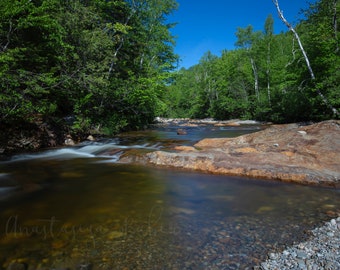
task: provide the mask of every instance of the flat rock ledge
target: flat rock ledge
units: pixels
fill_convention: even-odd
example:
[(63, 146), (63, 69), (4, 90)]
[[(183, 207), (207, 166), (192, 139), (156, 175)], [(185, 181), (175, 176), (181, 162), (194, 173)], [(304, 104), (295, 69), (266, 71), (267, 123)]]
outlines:
[(143, 157), (134, 158), (134, 161), (160, 166), (200, 171), (210, 173), (232, 175), (275, 180), (310, 185), (340, 188), (340, 120), (330, 120), (310, 125), (289, 124), (279, 125), (273, 125), (264, 130), (234, 138), (218, 138), (204, 139), (192, 146), (179, 146), (169, 151), (158, 151), (147, 153)]

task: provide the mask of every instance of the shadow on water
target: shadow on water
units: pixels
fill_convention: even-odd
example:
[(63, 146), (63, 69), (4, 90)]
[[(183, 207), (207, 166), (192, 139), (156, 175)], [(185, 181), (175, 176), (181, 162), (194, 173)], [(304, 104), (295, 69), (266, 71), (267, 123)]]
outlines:
[[(126, 135), (116, 140), (86, 144), (72, 148), (49, 151), (32, 156), (21, 156), (0, 164), (0, 182), (3, 189), (0, 209), (0, 263), (5, 270), (12, 261), (25, 263), (29, 269), (236, 269), (250, 268), (264, 259), (269, 251), (281, 249), (295, 241), (304, 240), (308, 235), (308, 231), (334, 215), (340, 208), (339, 191), (300, 186), (268, 181), (142, 167), (116, 163), (116, 157), (107, 153), (117, 155), (126, 148), (146, 149), (150, 150), (164, 148), (169, 141), (178, 140), (169, 130), (149, 131), (149, 140), (144, 132)], [(183, 140), (193, 143), (199, 136), (198, 134)], [(13, 197), (2, 196), (11, 192)]]

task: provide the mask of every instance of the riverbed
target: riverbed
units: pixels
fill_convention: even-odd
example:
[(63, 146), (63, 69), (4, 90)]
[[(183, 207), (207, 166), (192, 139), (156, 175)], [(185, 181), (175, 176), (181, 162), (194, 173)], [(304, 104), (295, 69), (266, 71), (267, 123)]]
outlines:
[(129, 150), (144, 152), (170, 148), (174, 145), (191, 145), (204, 137), (232, 137), (263, 129), (258, 125), (243, 125), (235, 127), (218, 127), (211, 124), (186, 128), (187, 135), (177, 135), (178, 126), (157, 127), (151, 130), (121, 134), (115, 138), (85, 143), (75, 146), (15, 156), (0, 163), (0, 261), (2, 269), (7, 269), (15, 263), (29, 269), (243, 269), (249, 269), (266, 259), (269, 252), (277, 252), (308, 237), (311, 230), (338, 214), (340, 207), (339, 190), (310, 187), (258, 179), (224, 176), (132, 165), (119, 162), (119, 157)]

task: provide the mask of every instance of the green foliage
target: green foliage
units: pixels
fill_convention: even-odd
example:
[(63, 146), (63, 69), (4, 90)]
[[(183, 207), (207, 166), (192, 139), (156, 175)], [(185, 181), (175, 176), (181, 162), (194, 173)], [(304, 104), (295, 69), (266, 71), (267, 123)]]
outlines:
[(43, 118), (73, 116), (75, 120), (73, 128), (75, 132), (80, 132), (100, 126), (108, 132), (117, 132), (124, 128), (139, 128), (151, 122), (157, 113), (164, 110), (164, 104), (160, 97), (177, 57), (173, 52), (174, 41), (169, 30), (171, 26), (166, 23), (166, 18), (177, 6), (176, 0), (148, 0), (140, 1), (118, 0), (44, 0), (38, 1), (22, 0), (18, 1), (2, 0), (0, 6), (0, 122), (14, 122), (18, 120), (26, 120), (39, 113)]
[(270, 15), (264, 23), (264, 31), (254, 31), (252, 26), (236, 29), (237, 49), (223, 52), (220, 58), (208, 52), (202, 56), (200, 63), (190, 68), (172, 72), (178, 57), (173, 53), (174, 39), (169, 30), (175, 24), (169, 24), (165, 18), (178, 6), (175, 0), (145, 0), (141, 1), (123, 0), (43, 0), (39, 1), (21, 0), (1, 0), (0, 8), (0, 124), (34, 120), (36, 117), (60, 119), (70, 115), (75, 119), (73, 129), (76, 133), (99, 127), (109, 134), (125, 129), (138, 129), (150, 124), (156, 116), (185, 117), (226, 119), (233, 118), (252, 118), (277, 122), (283, 122), (327, 119), (333, 117), (332, 112), (320, 97), (320, 91), (332, 107), (340, 109), (340, 51), (338, 22), (340, 6), (337, 0), (319, 0), (306, 11), (306, 18), (296, 26), (315, 72), (315, 80), (311, 80), (302, 55), (296, 41), (291, 33), (274, 34), (273, 19)]
[(55, 71), (53, 65), (57, 62), (57, 57), (54, 51), (54, 47), (58, 41), (58, 37), (60, 29), (58, 25), (47, 13), (52, 14), (55, 8), (54, 2), (50, 1), (44, 5), (37, 7), (30, 1), (3, 1), (0, 6), (2, 13), (0, 20), (1, 29), (0, 30), (0, 83), (2, 90), (0, 96), (0, 110), (1, 120), (29, 119), (31, 115), (39, 113), (46, 114), (52, 113), (56, 110), (56, 106), (53, 101), (47, 98), (51, 93), (51, 89), (58, 79), (54, 75)]
[(168, 100), (168, 108), (167, 115), (181, 117), (213, 117), (217, 119), (250, 118), (266, 121), (281, 122), (293, 122), (311, 120), (322, 120), (334, 117), (331, 110), (320, 97), (320, 91), (330, 105), (339, 110), (340, 106), (340, 53), (338, 21), (340, 9), (338, 1), (328, 0), (319, 0), (305, 11), (306, 19), (300, 22), (296, 28), (303, 42), (315, 74), (316, 79), (312, 80), (297, 42), (291, 32), (274, 34), (274, 18), (269, 14), (264, 24), (264, 32), (255, 32), (251, 25), (244, 28), (238, 28), (236, 32), (236, 50), (224, 51), (220, 57), (213, 56), (208, 52), (203, 56), (199, 64), (187, 70), (183, 69), (177, 72), (174, 83), (168, 86), (168, 90), (164, 98)]

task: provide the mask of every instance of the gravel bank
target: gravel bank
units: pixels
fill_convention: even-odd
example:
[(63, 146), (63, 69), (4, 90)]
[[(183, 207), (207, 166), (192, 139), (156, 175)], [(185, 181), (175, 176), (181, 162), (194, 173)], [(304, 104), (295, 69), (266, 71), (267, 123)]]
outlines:
[(333, 219), (321, 227), (313, 230), (311, 239), (306, 242), (301, 243), (285, 250), (281, 253), (269, 253), (269, 259), (262, 263), (261, 265), (253, 268), (259, 270), (275, 270), (296, 269), (317, 270), (321, 269), (330, 270), (340, 270), (340, 216), (336, 219)]

